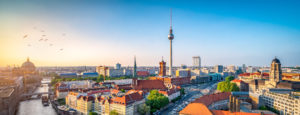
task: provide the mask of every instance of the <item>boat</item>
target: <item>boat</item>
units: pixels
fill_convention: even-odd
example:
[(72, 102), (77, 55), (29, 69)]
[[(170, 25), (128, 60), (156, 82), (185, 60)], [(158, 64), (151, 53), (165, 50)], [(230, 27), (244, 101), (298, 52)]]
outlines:
[(42, 104), (45, 106), (49, 106), (49, 103), (48, 94), (44, 94), (43, 96), (42, 94)]

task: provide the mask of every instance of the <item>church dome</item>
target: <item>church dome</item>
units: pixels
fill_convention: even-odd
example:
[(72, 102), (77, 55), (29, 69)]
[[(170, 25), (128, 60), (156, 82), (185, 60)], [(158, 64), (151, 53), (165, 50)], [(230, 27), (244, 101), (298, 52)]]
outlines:
[(275, 57), (272, 61), (272, 63), (280, 63), (279, 59), (278, 59)]
[(36, 68), (34, 64), (31, 62), (30, 61), (28, 57), (27, 60), (27, 61), (22, 64), (21, 69), (25, 72), (34, 72)]

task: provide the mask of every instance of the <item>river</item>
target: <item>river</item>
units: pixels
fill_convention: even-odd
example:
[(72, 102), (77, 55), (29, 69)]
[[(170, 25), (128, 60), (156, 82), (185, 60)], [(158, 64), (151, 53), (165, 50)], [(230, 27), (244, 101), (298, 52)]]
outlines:
[[(34, 100), (29, 100), (20, 102), (18, 111), (17, 115), (56, 115), (56, 113), (54, 109), (52, 108), (51, 104), (48, 106), (43, 106), (41, 102), (41, 99), (32, 99)], [(42, 84), (42, 86), (37, 88), (35, 92), (48, 92), (48, 88), (49, 88), (47, 84)], [(45, 83), (50, 82), (50, 79), (44, 79), (43, 78), (42, 83)]]

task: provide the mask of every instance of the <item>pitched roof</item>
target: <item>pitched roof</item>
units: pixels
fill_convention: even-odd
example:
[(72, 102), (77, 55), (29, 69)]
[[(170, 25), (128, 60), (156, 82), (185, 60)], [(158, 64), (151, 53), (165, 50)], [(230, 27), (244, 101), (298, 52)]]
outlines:
[(125, 105), (132, 103), (136, 101), (139, 101), (143, 99), (143, 97), (140, 93), (136, 92), (130, 94), (128, 94), (121, 97), (115, 97), (113, 100), (114, 103)]
[(87, 95), (91, 95), (99, 93), (110, 92), (110, 90), (98, 90), (94, 91), (91, 91), (87, 93)]
[(235, 79), (231, 81), (234, 82), (238, 82), (239, 83), (243, 81), (241, 80)]
[(199, 98), (192, 102), (193, 103), (202, 103), (207, 106), (208, 106), (215, 102), (223, 100), (229, 99), (229, 97), (231, 94), (231, 92), (225, 92), (221, 93), (217, 93), (209, 95), (205, 95)]
[(239, 112), (234, 112), (219, 110), (211, 110), (213, 114), (214, 115), (261, 115), (258, 113), (253, 113)]
[(239, 74), (239, 76), (250, 76), (250, 73), (241, 73), (243, 74)]
[(137, 75), (140, 76), (147, 76), (151, 74), (147, 71), (137, 71)]
[(213, 115), (212, 113), (204, 104), (200, 103), (191, 103), (187, 105), (184, 109), (179, 112), (179, 114), (190, 115)]
[(159, 89), (167, 89), (167, 87), (165, 86), (163, 81), (159, 80), (138, 80), (137, 83), (136, 89), (144, 90)]

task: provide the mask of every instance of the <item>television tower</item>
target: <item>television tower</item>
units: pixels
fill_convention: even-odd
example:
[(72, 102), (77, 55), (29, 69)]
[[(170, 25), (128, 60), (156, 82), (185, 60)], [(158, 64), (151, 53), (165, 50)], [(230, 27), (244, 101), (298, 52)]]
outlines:
[(169, 33), (168, 38), (170, 41), (170, 57), (169, 70), (169, 74), (171, 78), (173, 76), (172, 71), (172, 41), (174, 38), (173, 32), (172, 29), (172, 10), (171, 8), (170, 15), (170, 29)]

